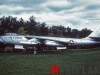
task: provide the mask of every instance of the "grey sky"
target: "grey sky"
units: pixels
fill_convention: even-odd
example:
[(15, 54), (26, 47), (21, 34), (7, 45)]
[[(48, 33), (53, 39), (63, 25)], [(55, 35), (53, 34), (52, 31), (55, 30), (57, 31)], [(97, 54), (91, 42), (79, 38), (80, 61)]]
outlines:
[(79, 29), (86, 28), (86, 27), (91, 29), (93, 30), (97, 30), (95, 29), (100, 28), (100, 0), (4, 0), (0, 1), (0, 16), (15, 16), (19, 18), (21, 18), (21, 17), (25, 19), (26, 20), (28, 20), (29, 17), (33, 15), (36, 19), (37, 21), (42, 22), (46, 22), (48, 26), (49, 25), (64, 25), (66, 27), (77, 28)]

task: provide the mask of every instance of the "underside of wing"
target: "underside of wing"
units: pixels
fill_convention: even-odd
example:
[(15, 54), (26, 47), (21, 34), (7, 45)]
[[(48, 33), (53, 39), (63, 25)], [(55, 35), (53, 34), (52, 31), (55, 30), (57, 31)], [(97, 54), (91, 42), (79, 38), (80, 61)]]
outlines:
[(65, 46), (69, 43), (64, 42), (59, 40), (60, 41), (57, 40), (45, 38), (37, 37), (35, 38), (37, 39), (43, 44), (45, 44), (51, 46)]

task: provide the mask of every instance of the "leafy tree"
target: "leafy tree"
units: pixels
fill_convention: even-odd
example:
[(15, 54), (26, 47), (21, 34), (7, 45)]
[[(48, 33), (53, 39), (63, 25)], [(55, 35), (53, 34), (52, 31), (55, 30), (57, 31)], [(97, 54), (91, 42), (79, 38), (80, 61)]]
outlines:
[(29, 19), (29, 21), (27, 21), (28, 28), (28, 32), (30, 35), (34, 35), (32, 34), (36, 35), (35, 34), (37, 22), (35, 21), (35, 17), (31, 16)]
[(24, 35), (25, 34), (28, 32), (26, 31), (25, 30), (23, 27), (21, 27), (19, 28), (17, 33), (20, 34)]
[(30, 16), (30, 17), (28, 21), (24, 21), (23, 18), (20, 18), (18, 21), (17, 17), (8, 16), (8, 17), (7, 17), (4, 16), (0, 18), (0, 35), (11, 32), (12, 33), (27, 34), (32, 35), (36, 35), (51, 36), (66, 37), (79, 38), (83, 38), (89, 35), (92, 31), (86, 28), (85, 28), (80, 31), (76, 29), (72, 29), (69, 27), (65, 28), (65, 27), (61, 25), (57, 26), (54, 25), (50, 27), (51, 26), (47, 26), (47, 24), (45, 22), (41, 23), (36, 21), (35, 18), (36, 17)]
[(66, 29), (65, 27), (65, 32), (64, 33), (65, 37), (71, 37), (71, 28), (67, 27)]
[(79, 33), (77, 29), (72, 29), (71, 37), (74, 38), (79, 38), (78, 32)]
[(51, 33), (48, 33), (48, 36), (53, 36), (54, 38), (55, 34)]
[(88, 36), (92, 31), (89, 29), (86, 28), (82, 29), (79, 33), (80, 38), (84, 38)]

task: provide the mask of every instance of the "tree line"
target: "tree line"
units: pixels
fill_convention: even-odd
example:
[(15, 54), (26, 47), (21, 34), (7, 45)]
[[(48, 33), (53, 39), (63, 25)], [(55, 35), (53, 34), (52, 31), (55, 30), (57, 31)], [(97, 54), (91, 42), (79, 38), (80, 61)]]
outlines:
[(72, 29), (69, 27), (67, 27), (67, 28), (62, 25), (57, 26), (55, 25), (49, 26), (44, 22), (41, 23), (36, 21), (35, 17), (31, 16), (30, 16), (29, 20), (25, 21), (23, 18), (17, 19), (17, 17), (8, 16), (8, 17), (3, 16), (3, 17), (0, 18), (0, 35), (2, 35), (6, 33), (15, 33), (25, 35), (35, 35), (42, 36), (40, 35), (45, 36), (49, 36), (64, 37), (79, 38), (83, 38), (89, 35), (92, 31), (89, 29), (85, 28), (81, 30), (76, 29)]

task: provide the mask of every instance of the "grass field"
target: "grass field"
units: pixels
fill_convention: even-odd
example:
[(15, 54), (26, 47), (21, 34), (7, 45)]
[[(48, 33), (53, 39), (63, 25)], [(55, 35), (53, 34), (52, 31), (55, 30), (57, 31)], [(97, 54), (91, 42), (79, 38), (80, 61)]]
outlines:
[(73, 51), (59, 52), (54, 52), (46, 53), (48, 52), (40, 53), (39, 53), (35, 55), (31, 53), (0, 53), (0, 75), (53, 75), (50, 72), (50, 65), (56, 64), (57, 66), (58, 64), (59, 69), (59, 73), (56, 75), (100, 75), (100, 51), (98, 50), (87, 50), (77, 51), (71, 50)]

